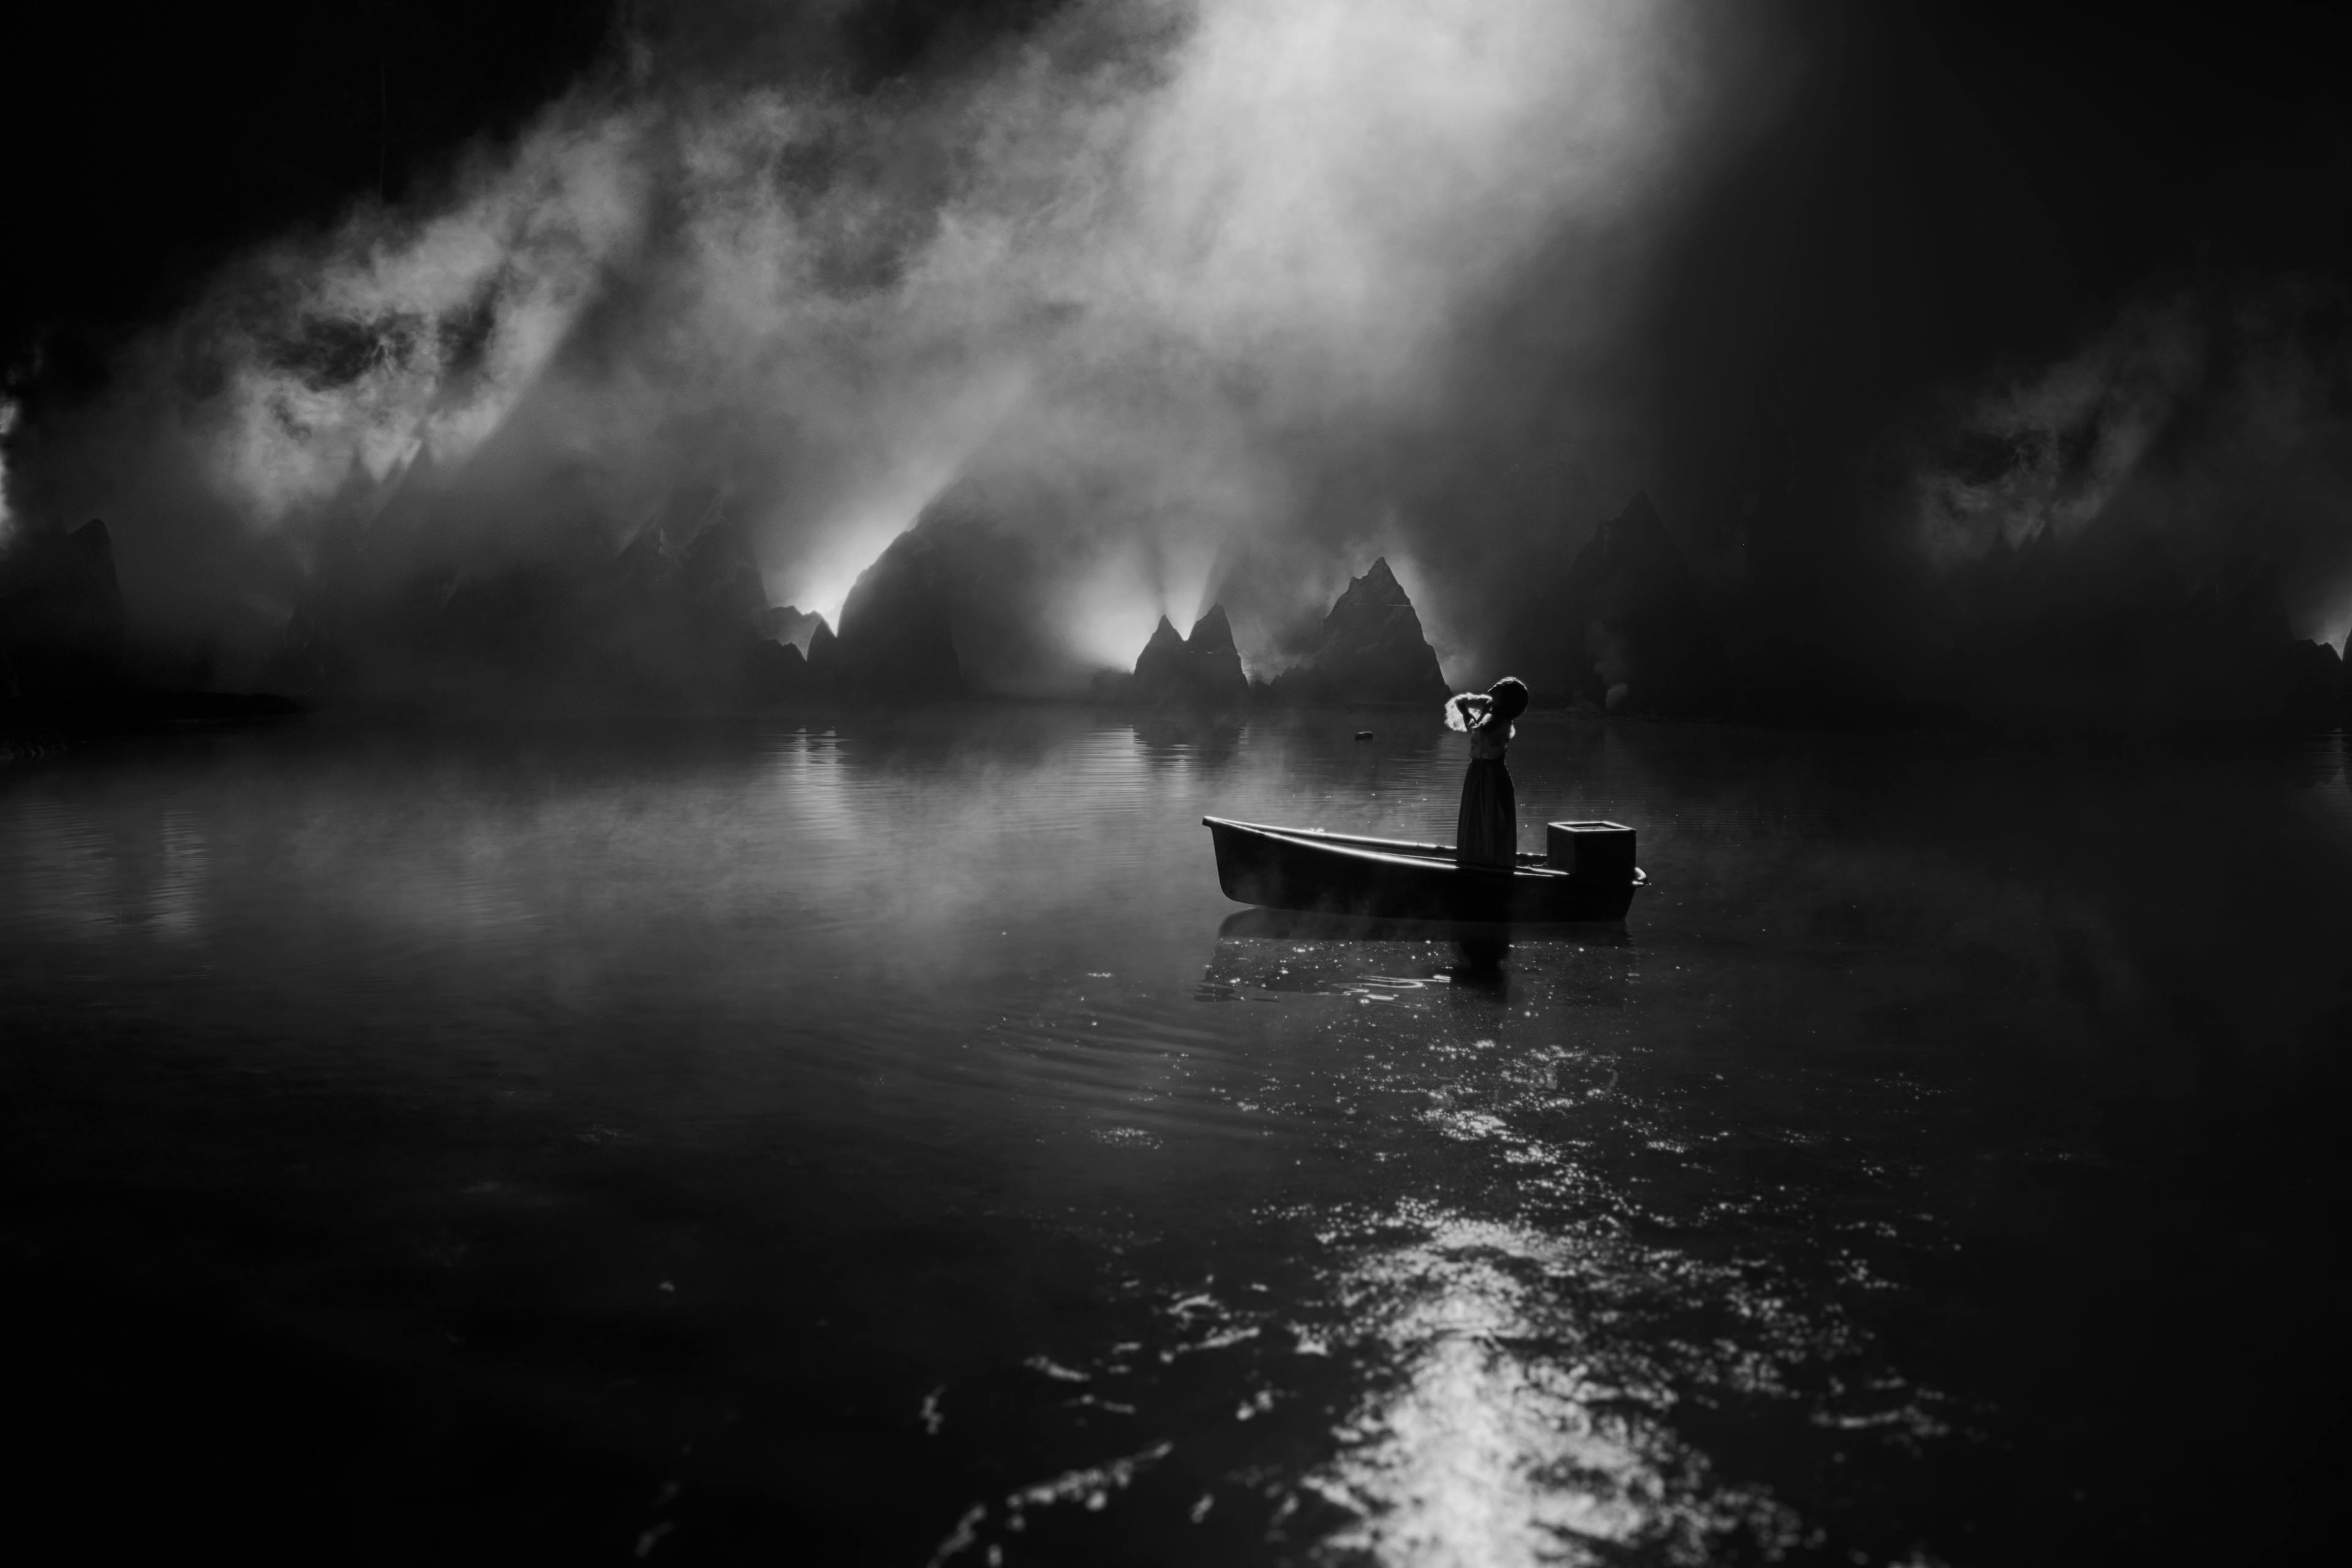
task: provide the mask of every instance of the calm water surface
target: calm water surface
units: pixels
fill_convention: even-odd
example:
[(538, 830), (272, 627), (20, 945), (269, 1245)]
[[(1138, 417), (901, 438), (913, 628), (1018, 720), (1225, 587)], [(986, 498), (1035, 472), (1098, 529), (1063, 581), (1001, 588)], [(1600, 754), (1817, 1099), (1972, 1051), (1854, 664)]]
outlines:
[(2352, 795), (2340, 737), (2240, 750), (1755, 734), (1722, 728), (1529, 722), (1512, 752), (1528, 846), (1549, 816), (1634, 823), (1653, 882), (1624, 923), (1472, 954), (1442, 941), (1346, 938), (1238, 913), (1216, 889), (1202, 813), (1449, 840), (1464, 742), (1400, 714), (1190, 731), (1014, 708), (853, 722), (589, 731), (298, 729), (91, 752), (0, 770), (0, 1066), (9, 1406), (39, 1451), (14, 1482), (68, 1541), (214, 1542), (306, 1561), (1369, 1563), (2237, 1562), (2321, 1537), (2344, 1458), (2345, 1055), (2352, 1029)]

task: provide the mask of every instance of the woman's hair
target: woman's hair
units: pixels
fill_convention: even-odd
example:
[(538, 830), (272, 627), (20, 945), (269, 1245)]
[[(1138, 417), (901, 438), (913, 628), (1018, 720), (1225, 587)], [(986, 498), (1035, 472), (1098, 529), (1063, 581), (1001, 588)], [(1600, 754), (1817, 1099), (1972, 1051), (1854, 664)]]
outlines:
[(1491, 712), (1495, 721), (1507, 724), (1525, 712), (1528, 707), (1529, 696), (1528, 687), (1517, 678), (1505, 677), (1490, 687), (1487, 694), (1492, 701)]

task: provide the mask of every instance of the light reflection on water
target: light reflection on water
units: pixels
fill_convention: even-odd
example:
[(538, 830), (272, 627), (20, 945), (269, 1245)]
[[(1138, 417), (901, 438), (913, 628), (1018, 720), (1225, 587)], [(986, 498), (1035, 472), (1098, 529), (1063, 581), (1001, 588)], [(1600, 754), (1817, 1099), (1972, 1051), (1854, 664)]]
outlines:
[[(1449, 836), (1460, 740), (1393, 716), (1206, 731), (1006, 709), (826, 724), (578, 733), (295, 731), (77, 758), (0, 775), (0, 1002), (15, 1146), (37, 1149), (49, 1195), (12, 1222), (98, 1285), (133, 1266), (178, 1193), (219, 1194), (219, 1235), (184, 1216), (190, 1310), (225, 1292), (415, 1377), (455, 1407), (527, 1413), (551, 1474), (641, 1466), (641, 1494), (583, 1486), (556, 1510), (585, 1543), (684, 1552), (834, 1531), (885, 1561), (1476, 1563), (1743, 1561), (2016, 1561), (2115, 1540), (2179, 1474), (2137, 1392), (2149, 1346), (2228, 1338), (2245, 1373), (2172, 1420), (2299, 1433), (2271, 1388), (2329, 1384), (2292, 1330), (2325, 1319), (2305, 1199), (2244, 1203), (2214, 1184), (2291, 1154), (2328, 1100), (2315, 1054), (2352, 1013), (2342, 968), (2352, 799), (2338, 737), (2282, 752), (2095, 754), (1646, 726), (1530, 722), (1512, 758), (1527, 815), (1634, 821), (1653, 881), (1627, 923), (1477, 951), (1413, 932), (1346, 935), (1235, 912), (1215, 891), (1203, 813), (1421, 838)], [(2177, 1279), (2181, 1250), (2256, 1259), (2230, 1279)], [(2226, 857), (2181, 825), (2236, 823)]]
[(1678, 1444), (1662, 1419), (1675, 1402), (1673, 1390), (1631, 1368), (1605, 1369), (1591, 1336), (1555, 1302), (1560, 1286), (1584, 1271), (1576, 1243), (1499, 1223), (1441, 1215), (1425, 1219), (1427, 1240), (1367, 1259), (1340, 1286), (1395, 1382), (1339, 1428), (1340, 1456), (1309, 1483), (1359, 1518), (1326, 1542), (1336, 1554), (1360, 1551), (1383, 1563), (1426, 1565), (1606, 1562), (1600, 1547), (1664, 1546), (1675, 1556), (1703, 1557), (1712, 1537), (1746, 1523), (1774, 1546), (1787, 1546), (1797, 1531), (1772, 1501), (1706, 1486), (1703, 1461)]

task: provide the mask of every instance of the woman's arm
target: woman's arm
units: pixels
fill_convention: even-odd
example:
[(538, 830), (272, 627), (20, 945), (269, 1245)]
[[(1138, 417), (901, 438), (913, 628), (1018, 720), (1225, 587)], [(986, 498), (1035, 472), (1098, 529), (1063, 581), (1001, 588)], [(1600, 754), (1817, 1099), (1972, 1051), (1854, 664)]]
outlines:
[(1447, 726), (1458, 731), (1466, 731), (1476, 728), (1491, 707), (1491, 699), (1484, 693), (1463, 693), (1449, 699), (1447, 706)]

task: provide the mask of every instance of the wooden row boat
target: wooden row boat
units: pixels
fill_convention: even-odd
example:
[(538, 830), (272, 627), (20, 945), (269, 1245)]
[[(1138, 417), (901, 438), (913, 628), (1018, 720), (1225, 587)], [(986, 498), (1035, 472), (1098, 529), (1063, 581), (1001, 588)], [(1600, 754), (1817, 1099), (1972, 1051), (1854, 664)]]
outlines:
[(1264, 908), (1380, 919), (1473, 923), (1558, 923), (1622, 920), (1645, 878), (1633, 863), (1633, 830), (1613, 823), (1549, 824), (1547, 855), (1520, 854), (1514, 868), (1461, 866), (1452, 847), (1357, 837), (1203, 817), (1212, 833), (1221, 889), (1230, 900)]

